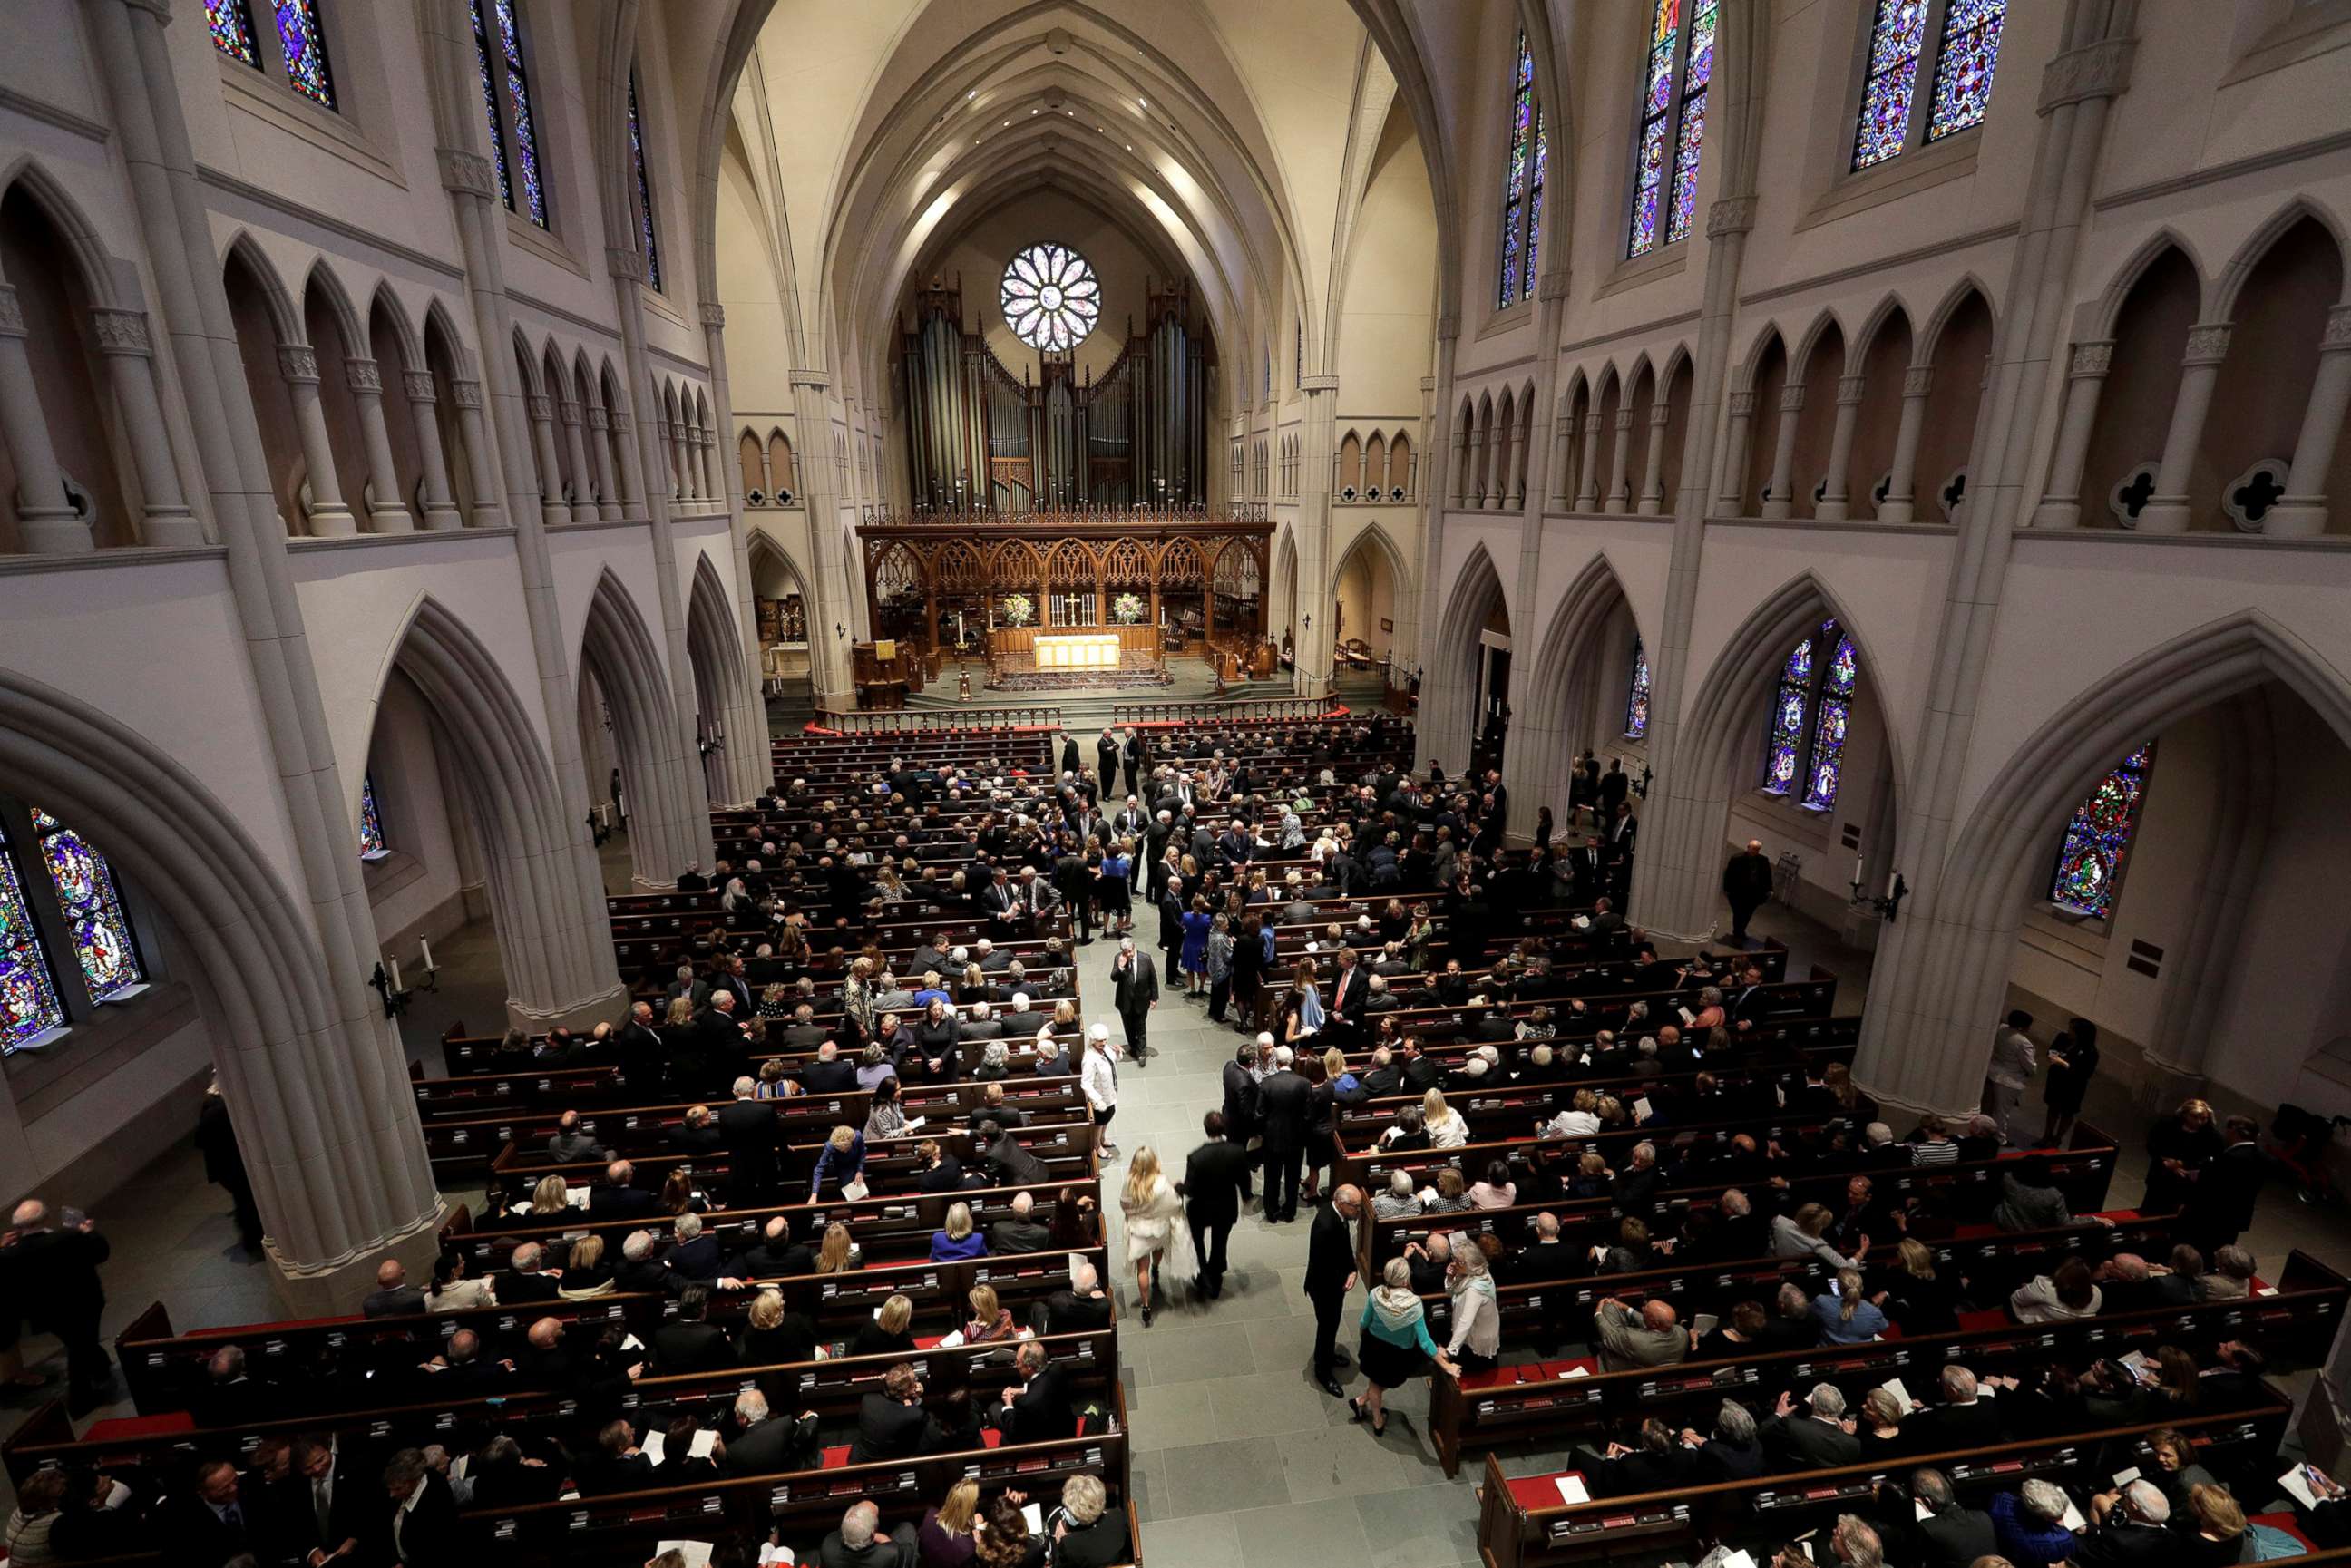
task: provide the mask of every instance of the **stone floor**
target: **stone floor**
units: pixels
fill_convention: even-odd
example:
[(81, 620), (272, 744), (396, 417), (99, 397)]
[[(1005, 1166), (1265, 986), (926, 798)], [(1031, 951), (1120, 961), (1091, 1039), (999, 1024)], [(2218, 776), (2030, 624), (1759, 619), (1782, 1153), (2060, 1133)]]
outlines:
[[(1308, 1366), (1314, 1321), (1301, 1291), (1307, 1223), (1271, 1227), (1251, 1211), (1233, 1232), (1225, 1295), (1216, 1303), (1196, 1302), (1181, 1288), (1147, 1330), (1134, 1312), (1131, 1273), (1115, 1283), (1122, 1307), (1121, 1374), (1134, 1426), (1134, 1474), (1147, 1561), (1159, 1565), (1234, 1562), (1250, 1568), (1446, 1568), (1478, 1563), (1474, 1460), (1457, 1481), (1444, 1479), (1426, 1435), (1427, 1385), (1397, 1391), (1384, 1439), (1348, 1422), (1346, 1408), (1314, 1387)], [(181, 1328), (265, 1321), (275, 1313), (265, 1269), (236, 1251), (224, 1195), (205, 1184), (192, 1147), (156, 1162), (99, 1219), (115, 1248), (107, 1273), (109, 1337), (152, 1301), (162, 1301)], [(1124, 1152), (1149, 1142), (1173, 1167), (1200, 1140), (1199, 1116), (1220, 1101), (1218, 1072), (1239, 1036), (1206, 1021), (1204, 1004), (1185, 1001), (1173, 979), (1154, 1020), (1148, 1065), (1123, 1065), (1115, 1138)], [(427, 1072), (438, 1071), (437, 1036), (452, 1017), (485, 1030), (502, 1013), (498, 964), (487, 925), (475, 925), (434, 946), (444, 963), (443, 990), (413, 1006), (402, 1030)], [(2266, 1264), (2300, 1246), (2342, 1265), (2351, 1258), (2351, 1219), (2299, 1206), (2274, 1188), (2264, 1195), (2250, 1242)], [(1857, 1010), (1866, 991), (1867, 956), (1844, 948), (1827, 930), (1776, 910), (1759, 918), (1758, 930), (1788, 942), (1798, 971), (1816, 962), (1840, 975), (1840, 1011)], [(1105, 1018), (1111, 945), (1100, 941), (1079, 951), (1087, 1019)], [(2123, 1086), (2101, 1083), (2092, 1096), (2090, 1115), (2134, 1144), (2140, 1122)], [(2141, 1191), (2144, 1158), (2126, 1151), (2111, 1202), (2127, 1207)], [(1123, 1156), (1104, 1170), (1113, 1260), (1124, 1248), (1114, 1195), (1127, 1166)], [(1502, 1457), (1514, 1476), (1560, 1468), (1561, 1453), (1519, 1449)], [(62, 1383), (63, 1366), (53, 1340), (28, 1339), (28, 1359)], [(37, 1396), (0, 1394), (0, 1434), (14, 1427)], [(608, 868), (625, 860), (619, 840), (605, 847)], [(1341, 1343), (1356, 1339), (1351, 1312)]]

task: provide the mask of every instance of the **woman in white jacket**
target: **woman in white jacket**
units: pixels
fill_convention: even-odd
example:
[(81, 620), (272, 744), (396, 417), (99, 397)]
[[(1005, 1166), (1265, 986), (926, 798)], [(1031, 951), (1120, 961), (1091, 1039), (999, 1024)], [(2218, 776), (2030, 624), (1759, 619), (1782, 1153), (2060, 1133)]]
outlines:
[(1148, 1327), (1164, 1293), (1164, 1277), (1170, 1269), (1188, 1273), (1196, 1272), (1183, 1203), (1173, 1184), (1163, 1173), (1155, 1149), (1145, 1143), (1134, 1152), (1121, 1197), (1129, 1260), (1134, 1266), (1143, 1322)]
[(1433, 1147), (1440, 1149), (1462, 1146), (1468, 1141), (1468, 1129), (1466, 1121), (1458, 1112), (1450, 1109), (1441, 1090), (1432, 1087), (1423, 1096), (1424, 1124)]
[(1096, 1133), (1098, 1159), (1109, 1159), (1119, 1154), (1116, 1145), (1108, 1139), (1106, 1129), (1116, 1112), (1117, 1090), (1113, 1051), (1106, 1025), (1098, 1023), (1088, 1031), (1085, 1052), (1080, 1066), (1081, 1087), (1089, 1105)]

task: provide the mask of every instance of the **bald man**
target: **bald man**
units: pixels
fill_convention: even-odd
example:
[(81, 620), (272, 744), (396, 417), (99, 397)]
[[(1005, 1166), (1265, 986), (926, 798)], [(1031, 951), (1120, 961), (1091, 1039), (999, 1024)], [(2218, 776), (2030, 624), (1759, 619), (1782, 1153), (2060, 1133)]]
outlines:
[(1772, 886), (1771, 862), (1763, 854), (1760, 840), (1748, 840), (1743, 852), (1730, 859), (1722, 876), (1722, 890), (1732, 912), (1731, 939), (1743, 945), (1748, 939), (1748, 924), (1756, 911), (1771, 899)]
[(1613, 1296), (1598, 1302), (1594, 1316), (1604, 1373), (1674, 1364), (1685, 1360), (1690, 1348), (1687, 1333), (1679, 1326), (1675, 1307), (1662, 1300), (1650, 1300), (1636, 1311)]
[(386, 1259), (379, 1267), (377, 1273), (378, 1289), (364, 1299), (362, 1305), (363, 1316), (371, 1317), (421, 1313), (425, 1308), (423, 1291), (408, 1283), (403, 1265), (397, 1259)]

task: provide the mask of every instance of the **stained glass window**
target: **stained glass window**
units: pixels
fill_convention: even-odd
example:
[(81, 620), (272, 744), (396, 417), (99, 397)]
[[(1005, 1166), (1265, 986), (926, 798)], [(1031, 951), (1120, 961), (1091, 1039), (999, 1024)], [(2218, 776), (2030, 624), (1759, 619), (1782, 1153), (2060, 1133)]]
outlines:
[(286, 74), (295, 90), (329, 110), (336, 110), (337, 103), (324, 34), (316, 0), (275, 0), (276, 25)]
[(1980, 123), (1988, 109), (2007, 0), (1943, 0), (1938, 10), (1927, 0), (1876, 0), (1852, 167), (1858, 171), (1897, 156), (1909, 145), (1917, 86), (1927, 55), (1930, 22), (1934, 22), (1930, 101), (1924, 120), (1923, 141), (1931, 141)]
[(1540, 245), (1541, 204), (1547, 145), (1542, 110), (1536, 98), (1531, 51), (1522, 30), (1519, 37), (1512, 83), (1512, 103), (1502, 217), (1498, 304), (1505, 308), (1532, 296), (1536, 286), (1536, 260)]
[(1926, 141), (1931, 141), (1981, 122), (1988, 110), (1997, 53), (2007, 0), (1949, 0), (1940, 39)]
[(13, 1051), (36, 1036), (66, 1024), (66, 1016), (29, 907), (15, 858), (8, 847), (5, 828), (0, 828), (0, 1051)]
[(1832, 617), (1800, 643), (1787, 659), (1773, 692), (1762, 789), (1768, 793), (1787, 797), (1802, 783), (1800, 800), (1806, 808), (1824, 811), (1834, 807), (1841, 779), (1842, 759), (1858, 675), (1857, 650)]
[(2100, 920), (2110, 916), (2118, 891), (2124, 862), (2136, 831), (2153, 750), (2152, 741), (2128, 755), (2098, 783), (2070, 817), (2053, 868), (2049, 895), (2053, 903), (2072, 913)]
[(481, 0), (469, 0), (476, 54), (479, 84), (488, 124), (493, 163), (502, 200), (510, 211), (516, 204), (486, 31)]
[(1062, 245), (1031, 245), (1012, 258), (1000, 280), (999, 306), (1008, 326), (1021, 341), (1040, 350), (1069, 351), (1093, 330), (1101, 309), (1101, 287), (1092, 268), (1079, 253)]
[(145, 975), (112, 868), (104, 856), (72, 829), (37, 807), (30, 812), (52, 884), (56, 890), (92, 1001), (101, 1002), (144, 981)]
[(1695, 221), (1697, 193), (1719, 0), (1653, 0), (1651, 26), (1644, 58), (1640, 118), (1635, 142), (1636, 160), (1626, 255), (1634, 258), (1688, 236)]
[(515, 145), (515, 158), (523, 198), (531, 222), (543, 228), (548, 226), (547, 206), (541, 183), (538, 155), (517, 11), (517, 0), (493, 0), (500, 34), (500, 42)]
[(632, 69), (629, 80), (628, 125), (638, 204), (642, 245), (647, 267), (648, 280), (656, 290), (662, 287), (655, 220), (646, 170), (645, 141), (643, 129), (636, 77)]
[(1624, 732), (1625, 738), (1641, 738), (1646, 737), (1649, 716), (1651, 684), (1651, 671), (1649, 662), (1641, 641), (1636, 634), (1633, 651), (1633, 664)]
[(380, 812), (371, 776), (363, 775), (360, 804), (360, 847), (362, 859), (377, 859), (389, 853), (388, 846), (382, 829)]
[(250, 67), (259, 69), (261, 63), (248, 0), (206, 0), (205, 6), (210, 34), (217, 48), (223, 53)]

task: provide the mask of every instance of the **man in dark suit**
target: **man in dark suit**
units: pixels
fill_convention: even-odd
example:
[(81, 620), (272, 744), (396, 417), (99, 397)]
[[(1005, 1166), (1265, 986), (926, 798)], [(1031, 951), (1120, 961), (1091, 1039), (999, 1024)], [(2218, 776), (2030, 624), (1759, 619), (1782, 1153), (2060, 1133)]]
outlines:
[(737, 1207), (754, 1204), (773, 1190), (778, 1179), (777, 1161), (779, 1130), (774, 1102), (756, 1100), (757, 1082), (750, 1076), (739, 1076), (733, 1082), (734, 1100), (717, 1113), (718, 1136), (729, 1160), (729, 1204)]
[(2082, 1568), (2133, 1568), (2145, 1563), (2150, 1568), (2180, 1561), (2182, 1538), (2167, 1528), (2172, 1511), (2162, 1491), (2151, 1481), (2140, 1478), (2126, 1485), (2118, 1492), (2094, 1499), (2093, 1512), (2104, 1512), (2074, 1552), (2069, 1561)]
[(524, 1242), (515, 1249), (505, 1274), (496, 1287), (503, 1304), (515, 1305), (554, 1301), (559, 1295), (559, 1284), (556, 1276), (544, 1272), (545, 1250), (538, 1242)]
[(1260, 1034), (1258, 1044), (1260, 1051), (1272, 1048), (1275, 1069), (1258, 1086), (1265, 1179), (1264, 1216), (1270, 1222), (1295, 1220), (1308, 1127), (1311, 1117), (1312, 1086), (1291, 1069), (1292, 1054), (1289, 1047), (1270, 1047), (1271, 1035)]
[(1025, 1190), (1016, 1194), (1010, 1203), (1008, 1216), (991, 1224), (987, 1232), (990, 1255), (1031, 1254), (1045, 1251), (1051, 1244), (1051, 1228), (1033, 1218), (1034, 1197)]
[(1369, 977), (1352, 946), (1341, 948), (1337, 957), (1338, 975), (1334, 983), (1330, 1012), (1352, 1023), (1361, 1025), (1369, 996)]
[(407, 1281), (404, 1267), (397, 1259), (388, 1259), (380, 1264), (377, 1272), (377, 1290), (363, 1299), (361, 1310), (364, 1316), (376, 1317), (421, 1313), (424, 1309), (423, 1291)]
[(587, 1218), (595, 1221), (626, 1219), (652, 1214), (658, 1206), (655, 1195), (633, 1186), (633, 1167), (627, 1160), (615, 1160), (605, 1168), (604, 1179), (590, 1190)]
[(2259, 1145), (2259, 1124), (2244, 1116), (2231, 1116), (2223, 1124), (2222, 1152), (2203, 1168), (2193, 1186), (2182, 1217), (2182, 1234), (2209, 1258), (2221, 1247), (2232, 1245), (2252, 1223), (2254, 1207), (2266, 1176), (2266, 1160)]
[(1748, 925), (1755, 912), (1770, 900), (1772, 889), (1771, 862), (1763, 854), (1760, 840), (1749, 839), (1742, 852), (1730, 858), (1722, 875), (1721, 888), (1731, 910), (1732, 921), (1729, 936), (1732, 941), (1743, 944), (1748, 940)]
[(741, 1430), (726, 1444), (725, 1467), (729, 1475), (769, 1474), (802, 1468), (813, 1458), (819, 1420), (814, 1412), (805, 1412), (799, 1420), (771, 1416), (766, 1396), (756, 1387), (738, 1394), (733, 1409)]
[(281, 1506), (272, 1512), (270, 1529), (294, 1553), (308, 1561), (314, 1553), (350, 1555), (375, 1538), (381, 1518), (380, 1476), (363, 1447), (349, 1439), (328, 1438), (306, 1434), (294, 1439), (291, 1472), (282, 1484)]
[(1041, 1160), (1013, 1136), (1010, 1130), (992, 1121), (983, 1124), (977, 1135), (984, 1145), (983, 1157), (992, 1172), (995, 1186), (1030, 1186), (1043, 1185), (1050, 1179), (1050, 1172)]
[(1258, 1061), (1258, 1047), (1254, 1040), (1244, 1041), (1237, 1048), (1235, 1059), (1222, 1067), (1223, 1113), (1228, 1139), (1245, 1155), (1238, 1176), (1240, 1199), (1244, 1204), (1252, 1197), (1251, 1180), (1258, 1160), (1247, 1154), (1249, 1141), (1259, 1133), (1259, 1085), (1251, 1070)]
[(989, 929), (996, 935), (1008, 937), (1017, 935), (1023, 911), (1020, 894), (1009, 883), (1005, 870), (1000, 866), (996, 869), (988, 885), (982, 889), (979, 897), (979, 907), (989, 922)]
[(462, 1560), (461, 1530), (455, 1500), (447, 1479), (428, 1463), (422, 1450), (408, 1448), (394, 1454), (383, 1471), (382, 1483), (390, 1502), (387, 1522), (377, 1537), (380, 1560), (410, 1568)]
[(1220, 1296), (1222, 1279), (1227, 1270), (1228, 1236), (1239, 1215), (1240, 1206), (1249, 1178), (1250, 1162), (1246, 1149), (1232, 1140), (1223, 1113), (1211, 1110), (1202, 1118), (1206, 1141), (1190, 1153), (1178, 1191), (1186, 1196), (1188, 1220), (1200, 1269), (1200, 1285), (1211, 1301)]
[(708, 1292), (703, 1286), (688, 1286), (679, 1297), (675, 1318), (653, 1332), (651, 1347), (655, 1368), (662, 1375), (718, 1370), (736, 1364), (735, 1350), (723, 1331), (705, 1322)]
[(792, 1240), (789, 1218), (778, 1214), (766, 1223), (759, 1240), (737, 1257), (727, 1270), (736, 1277), (750, 1279), (772, 1279), (809, 1273), (812, 1270), (813, 1258), (809, 1247)]
[(666, 1047), (653, 1026), (653, 1011), (650, 1003), (637, 1002), (632, 1007), (630, 1018), (617, 1036), (616, 1048), (619, 1074), (635, 1097), (643, 1103), (657, 1103), (664, 1087)]
[(917, 1540), (913, 1525), (902, 1523), (888, 1534), (880, 1533), (878, 1507), (871, 1501), (860, 1500), (846, 1510), (840, 1530), (827, 1533), (817, 1546), (814, 1561), (817, 1568), (915, 1568), (918, 1549)]
[(1940, 1375), (1939, 1386), (1945, 1402), (1940, 1406), (1915, 1413), (1905, 1425), (1905, 1434), (1918, 1445), (1917, 1451), (1952, 1450), (1997, 1445), (2004, 1439), (2005, 1432), (1998, 1400), (1980, 1398), (1978, 1378), (1964, 1366), (1947, 1366)]
[(1315, 1309), (1316, 1327), (1312, 1368), (1318, 1385), (1333, 1398), (1345, 1396), (1334, 1375), (1343, 1354), (1335, 1345), (1335, 1335), (1348, 1296), (1357, 1282), (1353, 1227), (1361, 1211), (1363, 1198), (1359, 1188), (1343, 1184), (1332, 1192), (1328, 1202), (1317, 1206), (1311, 1228), (1304, 1289)]
[(1129, 1056), (1140, 1066), (1145, 1063), (1147, 1053), (1146, 1035), (1149, 1016), (1159, 998), (1159, 980), (1153, 959), (1138, 950), (1132, 937), (1122, 937), (1118, 953), (1113, 963), (1113, 988), (1114, 1004), (1123, 1025)]
[(793, 1051), (807, 1051), (818, 1049), (826, 1038), (826, 1030), (815, 1021), (813, 1005), (802, 1001), (794, 1008), (791, 1023), (773, 1031), (773, 1049)]
[(827, 1039), (819, 1046), (817, 1057), (801, 1073), (802, 1085), (808, 1093), (813, 1095), (843, 1092), (856, 1089), (857, 1084), (855, 1062), (841, 1058), (837, 1042)]
[(242, 1494), (237, 1469), (225, 1460), (214, 1459), (197, 1467), (193, 1494), (166, 1499), (156, 1511), (157, 1538), (172, 1542), (172, 1561), (198, 1568), (215, 1568), (234, 1558), (258, 1552), (267, 1516)]
[(1015, 1365), (1023, 1381), (1019, 1387), (1006, 1386), (1000, 1405), (992, 1414), (994, 1422), (1008, 1442), (1034, 1442), (1066, 1437), (1074, 1430), (1069, 1371), (1051, 1363), (1043, 1346), (1034, 1340), (1023, 1342), (1016, 1354)]
[(1105, 729), (1100, 734), (1096, 744), (1097, 766), (1102, 794), (1106, 800), (1114, 790), (1119, 759), (1119, 743), (1114, 731)]
[(1093, 1332), (1110, 1327), (1113, 1308), (1107, 1293), (1101, 1288), (1098, 1272), (1091, 1263), (1081, 1260), (1072, 1267), (1069, 1289), (1050, 1293), (1038, 1308), (1037, 1332), (1054, 1334)]
[(748, 1019), (755, 1012), (756, 998), (744, 974), (744, 963), (738, 956), (727, 956), (714, 962), (710, 988), (713, 997), (722, 994), (733, 997), (732, 1015), (738, 1019)]
[(1939, 1469), (1921, 1469), (1911, 1473), (1907, 1495), (1890, 1487), (1885, 1490), (1880, 1531), (1897, 1539), (1907, 1534), (1913, 1542), (1912, 1559), (1923, 1568), (1968, 1568), (1980, 1558), (1998, 1554), (1996, 1531), (1990, 1514), (1959, 1504), (1948, 1479)]
[(1574, 1450), (1575, 1460), (1586, 1477), (1592, 1496), (1620, 1496), (1671, 1490), (1692, 1483), (1699, 1466), (1696, 1451), (1681, 1447), (1674, 1431), (1662, 1421), (1652, 1416), (1643, 1421), (1635, 1446), (1610, 1442), (1604, 1455), (1580, 1448)]
[(1799, 1416), (1792, 1395), (1784, 1391), (1780, 1395), (1774, 1415), (1759, 1427), (1767, 1446), (1778, 1450), (1789, 1469), (1827, 1469), (1857, 1464), (1863, 1454), (1859, 1438), (1844, 1429), (1844, 1399), (1838, 1388), (1823, 1383), (1813, 1388), (1804, 1412)]
[(583, 1496), (596, 1496), (649, 1489), (658, 1484), (651, 1457), (640, 1449), (630, 1420), (615, 1417), (599, 1429), (593, 1456), (573, 1462), (574, 1477)]
[(855, 1439), (850, 1456), (852, 1464), (913, 1458), (935, 1427), (920, 1404), (924, 1385), (911, 1364), (902, 1362), (890, 1367), (884, 1375), (881, 1391), (867, 1394), (861, 1402)]

